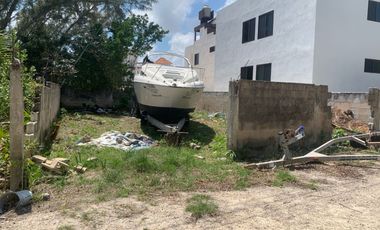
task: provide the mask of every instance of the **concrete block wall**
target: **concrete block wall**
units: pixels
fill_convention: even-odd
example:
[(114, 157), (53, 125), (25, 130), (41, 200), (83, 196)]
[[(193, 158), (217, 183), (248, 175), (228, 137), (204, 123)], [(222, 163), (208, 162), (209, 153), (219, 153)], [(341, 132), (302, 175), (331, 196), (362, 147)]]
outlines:
[(368, 93), (331, 93), (331, 96), (329, 100), (329, 105), (330, 105), (332, 109), (339, 109), (343, 111), (351, 110), (354, 114), (356, 119), (357, 119), (364, 122), (369, 122), (371, 116), (370, 107), (368, 103)]
[(213, 112), (221, 112), (225, 113), (228, 111), (229, 97), (229, 96), (228, 92), (204, 92), (202, 96), (200, 101), (198, 103), (196, 109), (198, 111), (204, 111), (212, 113)]
[(60, 108), (60, 98), (61, 92), (60, 85), (51, 82), (47, 82), (44, 87), (43, 85), (41, 88), (39, 107), (39, 112), (33, 112), (31, 116), (31, 121), (26, 126), (26, 137), (30, 139), (36, 139), (41, 145), (45, 142), (51, 130), (53, 124), (59, 112)]
[(279, 157), (278, 142), (278, 132), (282, 131), (289, 128), (295, 129), (304, 124), (306, 131), (306, 137), (303, 142), (305, 148), (315, 147), (331, 138), (332, 129), (331, 122), (331, 109), (328, 105), (329, 94), (327, 86), (320, 86), (301, 84), (249, 81), (242, 80), (230, 82), (229, 91), (230, 103), (227, 116), (228, 130), (228, 147), (237, 153), (239, 158), (248, 159), (269, 159)]
[(98, 106), (104, 108), (111, 108), (115, 105), (114, 94), (111, 90), (106, 90), (98, 92), (79, 92), (68, 88), (64, 88), (62, 91), (61, 100), (62, 106), (65, 108), (83, 108), (84, 104), (86, 106), (93, 107)]

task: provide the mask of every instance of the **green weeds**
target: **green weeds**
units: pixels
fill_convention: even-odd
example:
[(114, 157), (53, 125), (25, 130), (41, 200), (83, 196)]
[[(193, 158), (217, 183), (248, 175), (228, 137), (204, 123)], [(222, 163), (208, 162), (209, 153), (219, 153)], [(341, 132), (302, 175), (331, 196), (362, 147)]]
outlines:
[(207, 215), (210, 216), (214, 216), (218, 213), (218, 208), (217, 204), (213, 201), (211, 197), (207, 195), (201, 195), (197, 194), (199, 195), (194, 195), (194, 196), (187, 200), (187, 204), (186, 211), (191, 213), (192, 216), (196, 219), (198, 219), (203, 217)]

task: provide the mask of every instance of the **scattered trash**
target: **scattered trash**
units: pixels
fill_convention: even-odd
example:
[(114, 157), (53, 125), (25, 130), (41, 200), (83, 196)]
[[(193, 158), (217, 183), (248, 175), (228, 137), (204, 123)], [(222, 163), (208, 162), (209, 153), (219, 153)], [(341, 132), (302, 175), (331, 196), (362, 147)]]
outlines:
[(144, 135), (140, 135), (133, 133), (127, 133), (123, 134), (117, 131), (110, 131), (112, 132), (107, 132), (103, 134), (98, 138), (85, 143), (81, 142), (77, 144), (80, 146), (93, 145), (99, 147), (110, 147), (123, 150), (125, 151), (138, 150), (152, 147), (155, 143), (154, 140), (149, 137)]
[(93, 162), (98, 160), (98, 158), (96, 157), (91, 157), (87, 159), (87, 162)]
[(201, 149), (201, 146), (194, 143), (191, 143), (190, 146), (192, 149), (196, 149), (197, 150)]
[(45, 201), (49, 201), (51, 197), (49, 193), (43, 193), (41, 196), (42, 200)]
[(31, 204), (32, 200), (32, 192), (27, 190), (23, 190), (25, 191), (13, 192), (8, 192), (4, 194), (0, 197), (0, 215), (8, 211), (13, 208), (19, 209)]
[(65, 158), (55, 158), (51, 160), (48, 160), (48, 159), (44, 157), (39, 155), (36, 155), (32, 157), (32, 161), (33, 161), (38, 164), (39, 164), (45, 169), (54, 173), (61, 174), (62, 174), (68, 171), (69, 167), (69, 165), (67, 164), (69, 160)]
[(201, 160), (204, 160), (206, 158), (204, 157), (199, 155), (195, 155), (195, 157)]
[(84, 173), (87, 171), (87, 168), (79, 165), (74, 168), (75, 172), (83, 174)]
[(222, 161), (226, 161), (228, 159), (225, 157), (220, 157), (222, 158), (217, 158), (217, 160)]
[(370, 130), (368, 123), (360, 121), (361, 120), (356, 119), (354, 114), (352, 110), (343, 111), (339, 109), (333, 109), (333, 120), (332, 122), (335, 127), (344, 129), (348, 131), (353, 132), (368, 133)]
[(219, 112), (215, 113), (212, 113), (207, 116), (210, 118), (225, 118), (226, 117), (225, 113)]
[(96, 111), (97, 114), (106, 114), (107, 113), (104, 109), (100, 108), (99, 107)]

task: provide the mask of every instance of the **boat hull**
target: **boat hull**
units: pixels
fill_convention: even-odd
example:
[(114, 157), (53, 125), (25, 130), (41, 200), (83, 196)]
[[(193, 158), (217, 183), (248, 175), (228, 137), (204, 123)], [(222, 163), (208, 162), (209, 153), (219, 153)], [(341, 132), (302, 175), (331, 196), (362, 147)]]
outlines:
[(134, 87), (141, 114), (144, 115), (148, 114), (162, 121), (169, 122), (176, 122), (185, 117), (190, 113), (194, 111), (197, 103), (200, 99), (203, 91), (203, 87), (175, 87), (159, 85), (155, 84), (138, 82), (134, 82)]

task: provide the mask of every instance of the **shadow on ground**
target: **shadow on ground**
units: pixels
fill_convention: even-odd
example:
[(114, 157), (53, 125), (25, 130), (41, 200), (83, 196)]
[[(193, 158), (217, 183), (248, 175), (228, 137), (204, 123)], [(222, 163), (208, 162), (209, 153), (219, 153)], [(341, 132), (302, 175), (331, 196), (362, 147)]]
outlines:
[[(194, 142), (201, 145), (207, 145), (212, 142), (215, 136), (216, 136), (216, 132), (210, 127), (202, 123), (195, 121), (190, 120), (188, 124), (184, 127), (183, 132), (187, 132), (189, 134), (183, 134), (182, 139), (182, 143), (193, 142)], [(154, 139), (158, 141), (160, 141), (165, 138), (165, 137), (164, 133), (160, 132), (154, 127), (147, 123), (141, 124), (141, 128), (145, 135), (147, 135)]]

